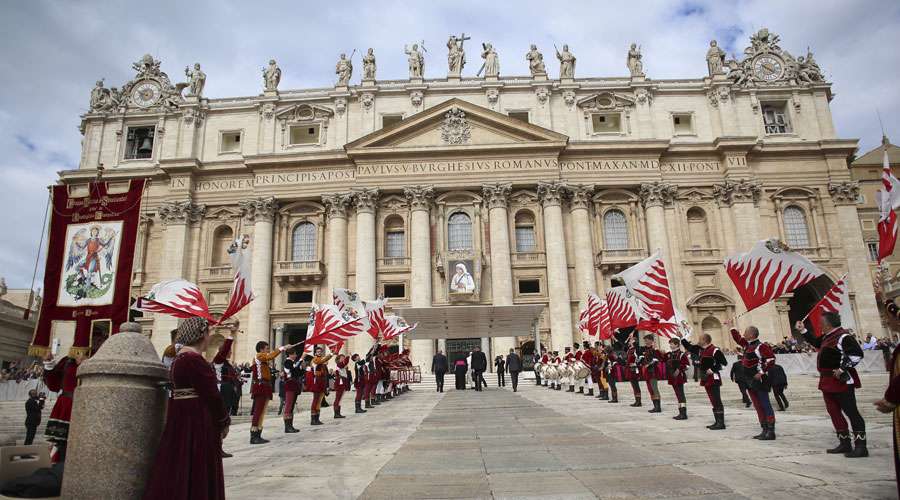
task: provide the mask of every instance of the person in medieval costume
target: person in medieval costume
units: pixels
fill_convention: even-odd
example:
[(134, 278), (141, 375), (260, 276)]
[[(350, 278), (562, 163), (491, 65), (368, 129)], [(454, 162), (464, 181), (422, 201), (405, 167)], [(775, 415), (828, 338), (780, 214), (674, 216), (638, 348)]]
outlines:
[(347, 367), (351, 359), (343, 354), (338, 354), (336, 362), (336, 367), (333, 373), (334, 379), (335, 398), (332, 404), (335, 419), (341, 419), (346, 418), (340, 413), (341, 405), (341, 400), (344, 393), (350, 389), (351, 385), (351, 378), (350, 371)]
[[(879, 412), (887, 414), (892, 412), (893, 430), (893, 453), (898, 491), (898, 497), (900, 497), (900, 343), (894, 349), (891, 357), (886, 367), (889, 375), (888, 386), (882, 399), (873, 403)], [(900, 310), (893, 300), (887, 300), (885, 304), (887, 314), (896, 319), (900, 319)]]
[(257, 353), (252, 370), (250, 391), (253, 402), (251, 426), (250, 430), (251, 436), (250, 444), (263, 444), (269, 441), (262, 438), (263, 424), (268, 404), (273, 395), (273, 384), (274, 380), (270, 363), (287, 349), (283, 346), (271, 351), (269, 344), (264, 341), (258, 341), (255, 347)]
[(640, 349), (632, 333), (628, 340), (628, 347), (626, 355), (627, 376), (634, 394), (634, 402), (629, 406), (636, 407), (642, 407), (642, 398), (640, 386), (641, 376), (641, 358)]
[(51, 411), (46, 427), (45, 433), (47, 440), (55, 446), (54, 462), (65, 462), (74, 393), (77, 383), (76, 375), (78, 367), (86, 358), (83, 352), (77, 351), (71, 355), (54, 360), (49, 354), (44, 363), (43, 381), (49, 391), (58, 393), (56, 401)]
[(311, 414), (310, 425), (322, 425), (320, 418), (320, 412), (322, 401), (328, 386), (328, 370), (327, 363), (334, 356), (331, 354), (325, 355), (325, 347), (321, 346), (316, 346), (314, 350), (314, 355), (311, 359), (305, 375), (306, 390), (313, 393), (310, 414)]
[(655, 346), (655, 335), (651, 333), (643, 336), (644, 344), (640, 352), (641, 377), (646, 383), (653, 407), (648, 413), (661, 413), (661, 404), (660, 393), (658, 387), (658, 380), (665, 377), (665, 370), (662, 353)]
[(618, 397), (617, 384), (628, 380), (628, 371), (620, 352), (615, 349), (617, 342), (614, 341), (612, 345), (608, 346), (605, 350), (606, 359), (605, 370), (610, 392), (609, 403), (618, 403)]
[[(225, 408), (226, 414), (231, 415), (231, 410), (236, 404), (236, 380), (237, 376), (230, 364), (228, 360), (233, 345), (234, 337), (238, 330), (237, 324), (229, 325), (229, 332), (216, 354), (211, 364), (216, 376), (217, 386), (222, 397)], [(223, 458), (229, 458), (233, 455), (223, 451)]]
[(712, 337), (708, 334), (700, 334), (699, 339), (699, 345), (691, 344), (687, 339), (682, 339), (681, 343), (686, 350), (699, 355), (700, 384), (706, 391), (711, 404), (715, 422), (706, 427), (711, 430), (725, 430), (724, 408), (720, 392), (722, 381), (720, 372), (728, 363), (722, 351), (712, 343)]
[(597, 398), (603, 400), (609, 400), (609, 384), (605, 372), (604, 367), (607, 357), (602, 345), (598, 340), (591, 350), (591, 358), (592, 362), (591, 369), (591, 375), (598, 387), (598, 393)]
[(178, 329), (177, 342), (183, 346), (172, 365), (170, 378), (173, 388), (167, 407), (166, 422), (149, 476), (144, 498), (150, 500), (213, 500), (225, 498), (225, 492), (221, 450), (222, 440), (227, 436), (231, 418), (226, 412), (216, 381), (214, 370), (203, 357), (209, 343), (208, 323), (204, 318), (192, 317), (182, 322)]
[(678, 404), (678, 414), (673, 418), (677, 420), (687, 420), (687, 404), (685, 395), (684, 386), (687, 380), (687, 370), (691, 363), (690, 356), (687, 352), (681, 350), (681, 344), (679, 338), (669, 338), (669, 344), (670, 350), (662, 356), (665, 363), (667, 380), (669, 385), (673, 388)]
[(760, 341), (758, 328), (749, 325), (742, 334), (732, 327), (730, 332), (735, 342), (742, 347), (743, 353), (739, 375), (744, 381), (748, 388), (748, 394), (757, 413), (762, 432), (754, 437), (754, 439), (765, 440), (775, 440), (775, 416), (769, 396), (770, 384), (767, 375), (768, 369), (775, 364), (776, 358), (774, 353), (768, 344)]
[[(366, 369), (366, 364), (365, 359), (360, 357), (358, 353), (353, 353), (351, 359), (355, 371), (353, 379), (353, 384), (355, 392), (355, 413), (359, 414), (367, 412), (363, 407), (363, 402), (366, 392), (366, 382), (367, 378)], [(369, 404), (367, 400), (365, 404)]]
[(300, 431), (293, 426), (294, 413), (296, 400), (301, 392), (301, 388), (303, 372), (303, 367), (296, 350), (290, 350), (283, 364), (283, 384), (285, 395), (285, 402), (283, 414), (284, 428), (284, 433), (296, 433)]

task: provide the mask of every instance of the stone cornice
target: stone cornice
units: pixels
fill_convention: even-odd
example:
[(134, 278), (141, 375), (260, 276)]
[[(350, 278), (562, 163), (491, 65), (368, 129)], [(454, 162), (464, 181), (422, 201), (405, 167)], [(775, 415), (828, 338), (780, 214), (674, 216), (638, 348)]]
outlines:
[(510, 183), (499, 183), (495, 184), (482, 184), (482, 192), (485, 205), (490, 209), (497, 208), (506, 208), (509, 200), (509, 194), (511, 193), (512, 187)]
[(322, 203), (324, 204), (326, 212), (326, 216), (328, 219), (337, 218), (347, 218), (347, 212), (353, 201), (353, 195), (350, 193), (329, 193), (321, 195)]
[(412, 211), (413, 210), (429, 210), (435, 195), (433, 186), (427, 185), (422, 185), (418, 186), (412, 186), (404, 187), (403, 192)]
[(548, 182), (540, 181), (537, 186), (537, 191), (538, 197), (543, 207), (560, 206), (565, 198), (567, 193), (567, 187), (565, 183), (559, 182)]
[(354, 202), (358, 213), (365, 212), (374, 213), (376, 209), (380, 195), (380, 190), (376, 188), (372, 189), (364, 189), (357, 189), (352, 191)]
[(203, 219), (207, 209), (206, 205), (202, 204), (197, 204), (190, 200), (182, 201), (165, 202), (156, 210), (161, 221), (165, 225), (172, 225), (179, 224), (196, 223)]
[(258, 220), (267, 221), (272, 221), (278, 209), (278, 202), (274, 197), (270, 197), (244, 200), (238, 203), (242, 216), (249, 221), (254, 222)]
[(645, 207), (664, 206), (672, 203), (677, 192), (677, 187), (672, 184), (656, 181), (654, 182), (641, 184), (639, 193), (642, 203)]

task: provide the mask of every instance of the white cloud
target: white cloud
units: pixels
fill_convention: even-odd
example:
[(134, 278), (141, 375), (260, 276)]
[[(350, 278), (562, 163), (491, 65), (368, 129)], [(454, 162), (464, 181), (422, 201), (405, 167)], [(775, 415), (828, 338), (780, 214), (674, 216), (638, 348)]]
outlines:
[(879, 109), (888, 132), (900, 138), (900, 95), (895, 91), (900, 71), (895, 47), (900, 47), (900, 3), (893, 0), (705, 1), (552, 2), (531, 0), (485, 2), (478, 0), (432, 1), (415, 5), (402, 1), (348, 1), (325, 4), (290, 1), (269, 2), (254, 11), (247, 2), (189, 2), (157, 1), (149, 8), (133, 2), (4, 2), (0, 8), (0, 29), (5, 35), (0, 64), (0, 133), (1, 203), (6, 216), (0, 222), (0, 230), (6, 236), (0, 244), (0, 272), (12, 287), (28, 287), (48, 185), (54, 182), (57, 170), (76, 167), (80, 151), (79, 114), (85, 111), (93, 81), (104, 76), (109, 86), (119, 86), (132, 76), (131, 63), (148, 51), (163, 61), (163, 68), (177, 81), (186, 65), (199, 61), (209, 77), (205, 93), (210, 97), (253, 95), (261, 90), (260, 68), (273, 56), (284, 70), (282, 88), (324, 87), (334, 84), (334, 63), (339, 53), (375, 47), (380, 78), (406, 78), (403, 44), (424, 40), (427, 48), (426, 76), (436, 77), (444, 74), (446, 35), (465, 31), (470, 36), (466, 74), (473, 75), (481, 64), (477, 49), (482, 41), (491, 41), (500, 53), (502, 74), (527, 74), (524, 53), (531, 42), (539, 45), (553, 75), (557, 72), (552, 45), (568, 43), (578, 58), (577, 75), (613, 76), (626, 74), (624, 53), (632, 41), (643, 46), (646, 71), (651, 78), (699, 77), (705, 73), (704, 56), (709, 38), (718, 38), (730, 52), (741, 53), (751, 33), (764, 25), (782, 36), (782, 46), (799, 55), (809, 46), (834, 85), (833, 116), (840, 137), (860, 138), (863, 151), (876, 146), (881, 136), (874, 110)]

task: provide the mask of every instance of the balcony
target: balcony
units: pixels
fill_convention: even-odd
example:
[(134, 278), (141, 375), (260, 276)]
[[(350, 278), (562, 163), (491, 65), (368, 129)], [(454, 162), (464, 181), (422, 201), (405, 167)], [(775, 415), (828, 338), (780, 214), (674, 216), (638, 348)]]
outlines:
[(722, 253), (720, 249), (716, 248), (690, 248), (684, 250), (684, 258), (687, 263), (721, 263), (722, 259)]
[(603, 249), (596, 253), (595, 260), (595, 267), (599, 268), (604, 272), (618, 272), (642, 260), (647, 257), (647, 253), (646, 249), (640, 248), (630, 248), (628, 249)]
[(222, 266), (215, 266), (203, 268), (201, 270), (200, 277), (200, 281), (204, 282), (223, 281), (231, 281), (234, 277), (234, 272), (231, 265), (226, 265)]
[(819, 260), (826, 260), (829, 258), (828, 251), (828, 247), (793, 247), (793, 245), (790, 249), (814, 261)]
[(521, 268), (544, 267), (546, 266), (545, 252), (515, 252), (510, 254), (511, 256), (511, 264), (513, 268)]
[(377, 259), (377, 269), (380, 271), (387, 271), (408, 272), (410, 267), (410, 257), (386, 257)]
[(313, 261), (282, 261), (276, 262), (274, 275), (277, 280), (283, 284), (317, 284), (321, 282), (325, 276), (325, 267), (323, 262), (318, 259)]
[(883, 298), (893, 300), (900, 296), (900, 278), (895, 277), (889, 278), (883, 282), (882, 287)]

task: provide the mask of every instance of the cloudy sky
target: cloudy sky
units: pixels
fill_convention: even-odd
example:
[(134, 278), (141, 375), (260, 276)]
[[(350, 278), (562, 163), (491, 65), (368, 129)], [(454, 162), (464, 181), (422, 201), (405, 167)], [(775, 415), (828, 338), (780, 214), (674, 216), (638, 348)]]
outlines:
[[(199, 61), (208, 76), (205, 94), (209, 97), (256, 95), (261, 89), (260, 68), (271, 58), (276, 58), (284, 72), (281, 89), (328, 86), (334, 83), (333, 67), (338, 53), (375, 47), (381, 79), (407, 77), (403, 45), (424, 39), (426, 48), (426, 77), (445, 76), (445, 44), (448, 34), (464, 32), (475, 42), (491, 41), (498, 50), (503, 75), (528, 74), (523, 56), (531, 42), (550, 55), (554, 44), (568, 43), (578, 58), (577, 76), (623, 76), (626, 46), (632, 41), (642, 45), (646, 72), (650, 78), (697, 78), (706, 74), (704, 55), (710, 38), (716, 38), (728, 53), (740, 54), (754, 31), (765, 26), (782, 37), (782, 47), (799, 56), (810, 46), (837, 95), (831, 105), (840, 138), (859, 138), (863, 152), (877, 145), (881, 134), (875, 110), (880, 111), (887, 132), (900, 142), (900, 54), (900, 1), (886, 0), (609, 1), (505, 1), (461, 0), (334, 2), (267, 1), (264, 8), (250, 10), (248, 1), (60, 2), (33, 0), (3, 2), (0, 8), (0, 151), (0, 207), (5, 215), (0, 220), (0, 273), (12, 289), (29, 287), (47, 198), (46, 186), (54, 182), (57, 170), (77, 168), (80, 151), (79, 115), (85, 113), (94, 81), (105, 76), (108, 86), (120, 86), (132, 77), (131, 63), (147, 52), (162, 60), (163, 70), (178, 81), (186, 65)], [(478, 64), (468, 64), (465, 72), (476, 72)]]

